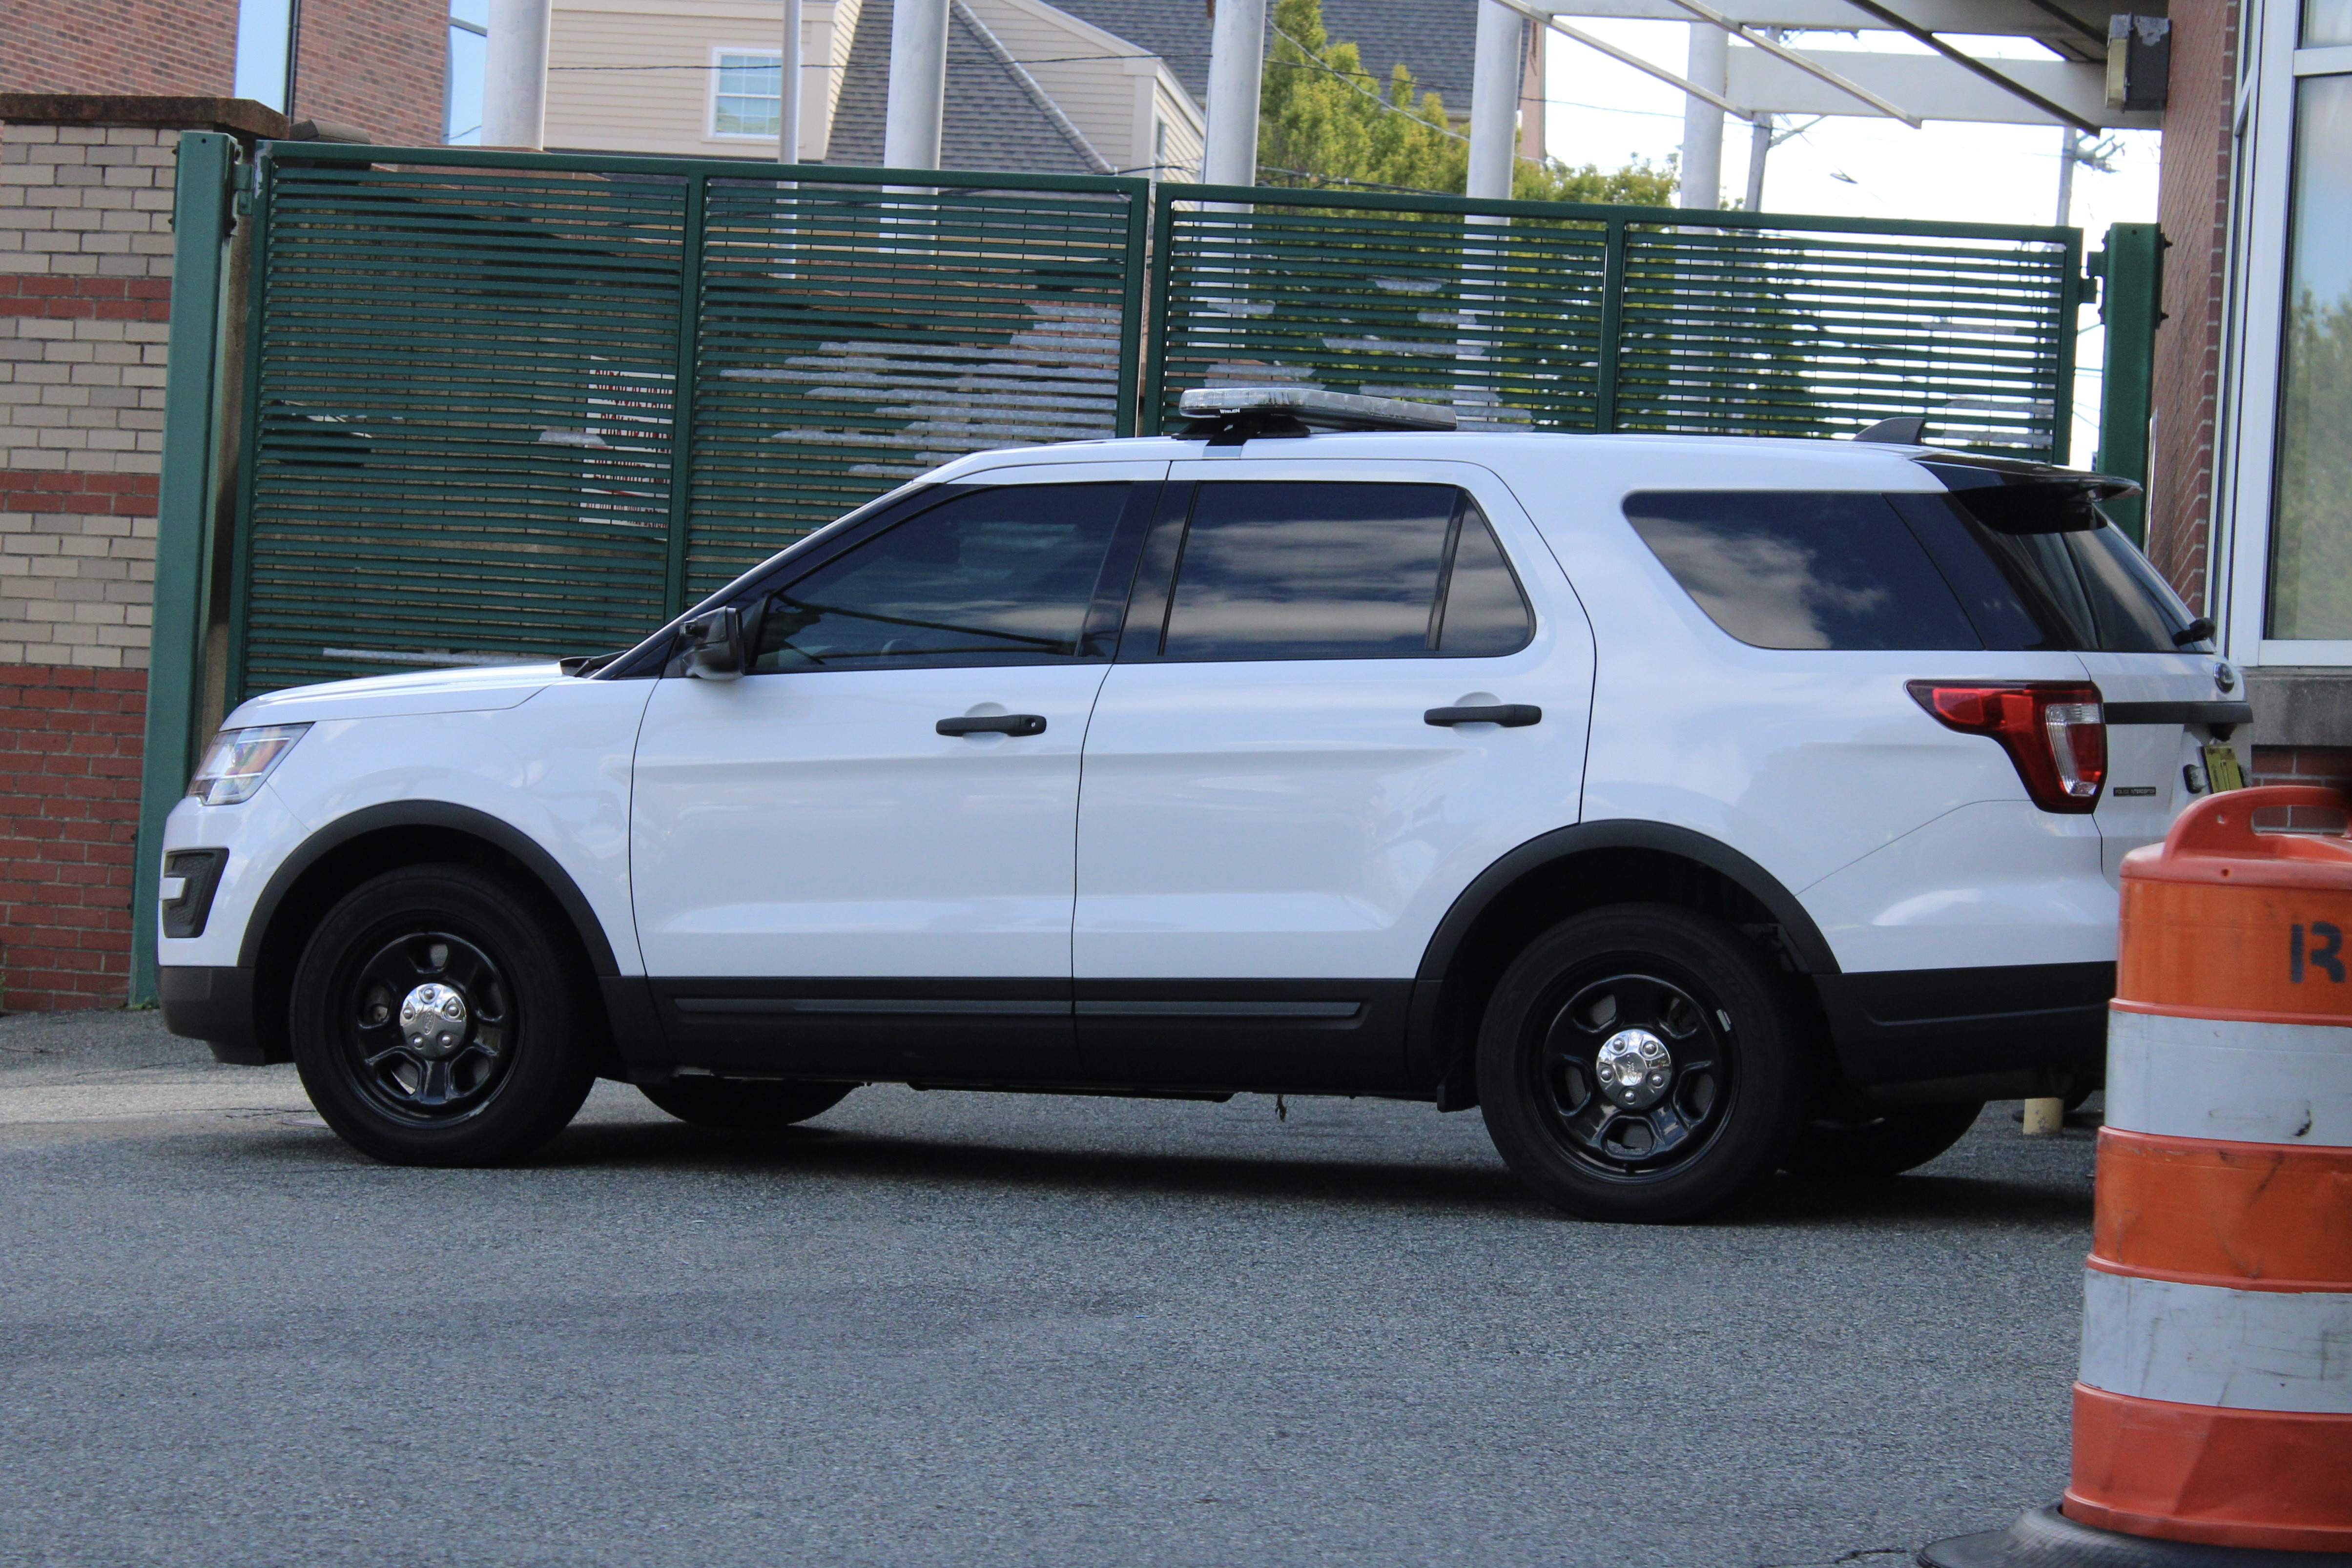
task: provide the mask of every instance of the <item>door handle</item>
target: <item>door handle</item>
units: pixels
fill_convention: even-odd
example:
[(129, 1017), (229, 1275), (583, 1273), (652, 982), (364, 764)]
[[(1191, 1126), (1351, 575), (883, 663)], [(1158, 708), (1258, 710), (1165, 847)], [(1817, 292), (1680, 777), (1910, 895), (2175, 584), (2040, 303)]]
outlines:
[(1450, 726), (1476, 722), (1491, 722), (1506, 728), (1530, 726), (1542, 721), (1542, 710), (1538, 706), (1528, 704), (1495, 704), (1490, 705), (1432, 708), (1424, 712), (1424, 722), (1433, 726)]
[(983, 733), (992, 733), (1021, 737), (1039, 735), (1047, 730), (1047, 721), (1044, 716), (1033, 714), (1007, 714), (995, 716), (974, 716), (940, 719), (935, 725), (936, 732), (943, 736), (962, 736)]

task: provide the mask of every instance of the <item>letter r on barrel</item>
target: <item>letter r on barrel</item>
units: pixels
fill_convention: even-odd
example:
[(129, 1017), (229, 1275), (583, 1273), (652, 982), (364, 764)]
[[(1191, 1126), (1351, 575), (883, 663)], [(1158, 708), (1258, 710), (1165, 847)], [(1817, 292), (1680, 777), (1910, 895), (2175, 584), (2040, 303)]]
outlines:
[(2290, 980), (2298, 984), (2304, 981), (2306, 962), (2326, 974), (2331, 983), (2342, 984), (2347, 976), (2342, 956), (2343, 932), (2339, 927), (2330, 922), (2314, 921), (2308, 929), (2315, 944), (2306, 951), (2305, 928), (2300, 924), (2291, 925)]

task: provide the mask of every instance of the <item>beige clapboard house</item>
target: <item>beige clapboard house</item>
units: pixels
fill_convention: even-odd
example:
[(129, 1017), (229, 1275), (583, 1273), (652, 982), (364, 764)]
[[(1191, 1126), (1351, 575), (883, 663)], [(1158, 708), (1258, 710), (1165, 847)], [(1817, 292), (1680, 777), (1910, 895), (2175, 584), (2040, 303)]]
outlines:
[[(1206, 62), (1166, 57), (1197, 52), (1187, 27), (1152, 44), (1112, 29), (1131, 16), (1150, 25), (1166, 16), (1166, 0), (1073, 0), (1062, 7), (1039, 0), (951, 0), (941, 163), (950, 168), (1197, 178), (1203, 123), (1197, 82)], [(545, 145), (552, 149), (774, 159), (781, 0), (555, 0), (551, 43)], [(880, 164), (892, 0), (803, 0), (801, 146), (807, 160), (857, 165)]]

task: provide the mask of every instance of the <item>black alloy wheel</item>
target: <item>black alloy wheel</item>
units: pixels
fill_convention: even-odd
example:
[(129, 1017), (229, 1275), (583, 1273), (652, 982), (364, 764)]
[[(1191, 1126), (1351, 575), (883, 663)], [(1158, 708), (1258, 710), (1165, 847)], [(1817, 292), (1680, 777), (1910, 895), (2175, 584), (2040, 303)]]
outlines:
[(594, 984), (558, 915), (529, 892), (467, 867), (441, 865), (389, 872), (354, 889), (320, 921), (296, 969), (290, 1018), (295, 1058), (306, 1089), (323, 1119), (353, 1146), (388, 1163), (478, 1165), (507, 1162), (537, 1149), (570, 1121), (593, 1083), (586, 1046), (597, 1021), (583, 1004)]
[(1478, 1064), (1479, 1100), (1496, 1145), (1517, 1174), (1553, 1205), (1580, 1218), (1665, 1223), (1697, 1217), (1729, 1202), (1776, 1170), (1802, 1126), (1806, 1090), (1787, 982), (1754, 946), (1721, 921), (1671, 905), (1625, 905), (1592, 911), (1561, 923), (1531, 942), (1499, 981), (1482, 1027)]
[(771, 1131), (803, 1122), (837, 1105), (856, 1085), (846, 1083), (727, 1079), (690, 1077), (674, 1078), (665, 1084), (637, 1086), (649, 1101), (677, 1119), (700, 1127), (734, 1131)]

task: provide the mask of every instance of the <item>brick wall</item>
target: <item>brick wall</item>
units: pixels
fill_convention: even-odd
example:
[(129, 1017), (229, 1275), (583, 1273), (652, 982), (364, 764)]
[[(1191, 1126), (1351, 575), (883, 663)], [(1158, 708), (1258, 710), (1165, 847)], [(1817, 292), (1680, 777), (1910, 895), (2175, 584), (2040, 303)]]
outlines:
[[(239, 0), (0, 0), (0, 91), (226, 98), (234, 90)], [(437, 146), (443, 138), (447, 37), (447, 0), (302, 0), (295, 111), (299, 118), (329, 120), (361, 128), (379, 142)]]
[(142, 670), (0, 664), (0, 1006), (11, 1011), (121, 1005), (125, 1002), (131, 944), (129, 917), (146, 683)]
[(8, 1010), (121, 1005), (129, 979), (131, 877), (146, 682), (171, 267), (174, 129), (9, 123), (0, 129), (0, 838), (7, 868), (0, 882), (0, 1003)]
[(2230, 134), (2237, 24), (2237, 0), (2176, 0), (2169, 12), (2173, 24), (2170, 87), (2162, 141), (2158, 218), (2169, 246), (2163, 261), (2163, 321), (2156, 338), (2153, 396), (2156, 421), (2149, 497), (2149, 554), (2190, 605), (2207, 609), (2208, 554), (2223, 304), (2222, 286), (2230, 183)]
[(408, 145), (439, 145), (444, 133), (448, 6), (446, 0), (303, 0), (295, 117), (336, 121), (363, 129), (375, 142)]
[(226, 97), (233, 90), (239, 0), (0, 0), (0, 91), (142, 94)]

